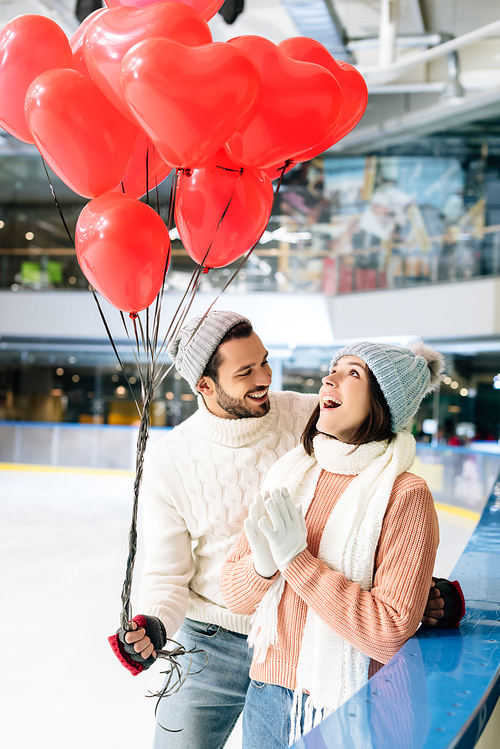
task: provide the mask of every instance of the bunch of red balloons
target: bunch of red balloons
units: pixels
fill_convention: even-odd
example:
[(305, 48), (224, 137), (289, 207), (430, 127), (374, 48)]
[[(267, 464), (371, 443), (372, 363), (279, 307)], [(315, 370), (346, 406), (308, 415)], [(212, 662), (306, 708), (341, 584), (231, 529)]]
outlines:
[(107, 7), (91, 14), (69, 41), (57, 23), (44, 16), (22, 15), (7, 24), (0, 35), (0, 125), (17, 138), (35, 145), (54, 172), (76, 193), (91, 199), (79, 217), (76, 234), (77, 257), (88, 280), (114, 307), (134, 313), (150, 305), (162, 286), (170, 254), (169, 234), (158, 214), (138, 199), (176, 168), (178, 176), (175, 206), (176, 225), (186, 250), (204, 268), (220, 267), (237, 259), (255, 244), (268, 222), (273, 200), (272, 181), (295, 163), (311, 159), (344, 137), (358, 123), (366, 108), (367, 90), (363, 78), (350, 64), (336, 61), (321, 44), (307, 37), (291, 38), (277, 45), (260, 36), (241, 36), (224, 43), (214, 43), (207, 21), (219, 10), (223, 0), (186, 0), (155, 2), (144, 0), (105, 0)]

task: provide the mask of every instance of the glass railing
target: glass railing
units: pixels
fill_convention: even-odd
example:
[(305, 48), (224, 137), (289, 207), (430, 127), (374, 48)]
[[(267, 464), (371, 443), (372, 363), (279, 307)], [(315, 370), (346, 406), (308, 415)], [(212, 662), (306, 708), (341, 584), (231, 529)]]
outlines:
[[(465, 150), (461, 157), (399, 156), (336, 157), (326, 156), (300, 165), (285, 175), (266, 231), (227, 293), (258, 293), (263, 292), (345, 294), (354, 292), (450, 282), (500, 274), (500, 171), (493, 157), (467, 161)], [(29, 290), (87, 289), (87, 282), (78, 266), (74, 250), (55, 207), (38, 157), (23, 152), (15, 157), (0, 157), (0, 289)], [(196, 266), (183, 247), (175, 227), (172, 231), (172, 261), (166, 282), (168, 289), (184, 292)], [(75, 195), (53, 176), (54, 185), (67, 225), (73, 235), (77, 218), (86, 200)], [(221, 290), (238, 266), (237, 262), (223, 268), (214, 268), (202, 276), (201, 291)], [(167, 221), (170, 181), (168, 177), (151, 200)]]

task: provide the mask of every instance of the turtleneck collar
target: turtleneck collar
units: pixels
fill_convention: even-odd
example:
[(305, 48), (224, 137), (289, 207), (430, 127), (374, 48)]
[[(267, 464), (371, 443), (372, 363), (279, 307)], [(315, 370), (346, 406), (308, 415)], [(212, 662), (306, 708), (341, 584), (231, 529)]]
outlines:
[(313, 438), (314, 455), (321, 468), (332, 473), (347, 475), (356, 475), (369, 466), (374, 460), (385, 452), (389, 444), (388, 440), (370, 442), (362, 445), (355, 449), (354, 445), (345, 443), (327, 435), (320, 433)]
[(263, 437), (266, 432), (273, 428), (276, 422), (277, 412), (277, 404), (276, 397), (273, 392), (269, 392), (270, 409), (265, 416), (253, 418), (227, 419), (212, 414), (207, 408), (201, 395), (198, 396), (197, 426), (200, 436), (215, 443), (231, 447), (240, 447), (251, 443)]

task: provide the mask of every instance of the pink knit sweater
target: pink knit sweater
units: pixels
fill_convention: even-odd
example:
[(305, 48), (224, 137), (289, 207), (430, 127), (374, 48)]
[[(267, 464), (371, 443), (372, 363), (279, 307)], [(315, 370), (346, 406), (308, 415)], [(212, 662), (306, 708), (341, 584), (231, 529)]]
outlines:
[[(417, 630), (427, 601), (439, 538), (438, 524), (432, 496), (425, 482), (414, 474), (404, 473), (395, 482), (385, 514), (375, 558), (375, 573), (372, 591), (362, 591), (359, 585), (350, 581), (317, 558), (321, 537), (327, 521), (338, 499), (354, 477), (330, 473), (322, 470), (306, 519), (308, 547), (295, 558), (283, 573), (286, 583), (278, 611), (278, 642), (269, 648), (264, 663), (252, 663), (250, 674), (252, 679), (293, 689), (296, 685), (296, 672), (308, 606), (331, 628), (374, 661), (385, 664)], [(252, 614), (273, 581), (259, 576), (254, 570), (252, 555), (244, 532), (229, 555), (222, 570), (221, 591), (228, 608), (238, 614)]]

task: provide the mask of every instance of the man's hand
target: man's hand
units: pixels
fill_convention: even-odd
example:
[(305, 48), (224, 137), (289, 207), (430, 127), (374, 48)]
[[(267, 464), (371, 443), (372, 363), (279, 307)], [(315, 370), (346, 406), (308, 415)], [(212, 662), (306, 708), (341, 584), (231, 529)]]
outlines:
[(444, 617), (444, 609), (445, 603), (440, 591), (436, 585), (434, 579), (432, 581), (428, 599), (422, 620), (422, 624), (429, 626), (437, 626), (439, 620)]
[(124, 638), (126, 643), (132, 645), (135, 652), (141, 656), (143, 660), (147, 660), (151, 655), (156, 659), (156, 652), (153, 644), (150, 639), (146, 634), (146, 631), (143, 627), (139, 628), (136, 622), (132, 621), (131, 624), (133, 630), (126, 633)]
[(157, 651), (162, 649), (167, 641), (167, 637), (164, 625), (157, 617), (152, 616), (138, 615), (130, 622), (131, 630), (120, 628), (116, 634), (108, 638), (111, 648), (122, 665), (134, 675), (140, 673), (155, 663)]

